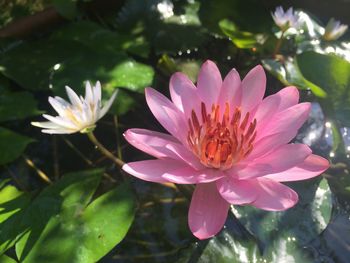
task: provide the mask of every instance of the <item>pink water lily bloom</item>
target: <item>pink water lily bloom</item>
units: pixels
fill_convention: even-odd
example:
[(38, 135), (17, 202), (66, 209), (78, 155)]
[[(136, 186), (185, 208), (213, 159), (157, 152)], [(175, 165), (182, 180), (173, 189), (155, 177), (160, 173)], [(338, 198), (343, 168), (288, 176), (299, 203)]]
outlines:
[(266, 83), (266, 77), (262, 66), (257, 66), (250, 71), (242, 81), (236, 70), (232, 68), (223, 81), (217, 67), (211, 60), (202, 65), (196, 86), (183, 73), (175, 73), (170, 80), (171, 101), (152, 88), (146, 88), (146, 99), (149, 107), (156, 118), (170, 134), (142, 129), (131, 129), (125, 132), (125, 139), (135, 147), (155, 157), (156, 159), (126, 163), (123, 168), (126, 172), (143, 180), (160, 183), (169, 182), (180, 184), (196, 184), (189, 210), (189, 226), (194, 235), (201, 240), (216, 235), (224, 225), (230, 204), (237, 205), (251, 205), (264, 210), (277, 211), (288, 209), (297, 203), (298, 199), (297, 193), (280, 182), (303, 180), (317, 176), (327, 169), (329, 165), (327, 160), (312, 153), (309, 147), (303, 144), (288, 143), (296, 136), (298, 130), (309, 116), (310, 103), (298, 103), (299, 93), (295, 87), (287, 87), (275, 94), (263, 99)]

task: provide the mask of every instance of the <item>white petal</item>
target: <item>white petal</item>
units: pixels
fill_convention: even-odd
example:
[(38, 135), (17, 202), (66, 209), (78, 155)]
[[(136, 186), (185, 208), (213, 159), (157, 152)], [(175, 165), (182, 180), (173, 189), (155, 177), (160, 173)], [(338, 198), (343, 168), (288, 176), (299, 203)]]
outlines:
[(61, 128), (61, 126), (56, 124), (57, 123), (54, 123), (49, 121), (47, 122), (31, 122), (31, 125), (36, 126), (34, 127), (44, 128), (48, 129), (46, 128), (52, 129), (52, 128), (56, 129)]
[(93, 89), (94, 99), (95, 99), (94, 103), (99, 107), (101, 106), (99, 105), (101, 101), (101, 84), (98, 80), (96, 83), (96, 84)]
[(42, 130), (43, 133), (52, 134), (70, 134), (78, 132), (78, 130), (64, 129), (46, 129)]
[(65, 104), (62, 103), (56, 99), (52, 97), (48, 97), (50, 98), (48, 100), (51, 105), (59, 115), (63, 117), (67, 116), (66, 113), (67, 103)]
[(63, 128), (75, 129), (78, 127), (70, 121), (66, 119), (59, 116), (55, 117), (45, 114), (43, 114), (43, 117), (52, 122), (62, 127)]
[(99, 119), (103, 117), (108, 111), (112, 105), (115, 98), (119, 90), (118, 90), (114, 91), (114, 92), (111, 97), (101, 110), (99, 115)]
[(70, 101), (71, 101), (72, 105), (78, 107), (78, 108), (82, 108), (82, 103), (79, 97), (78, 96), (70, 87), (66, 86), (66, 91)]
[(94, 97), (91, 85), (89, 81), (86, 82), (85, 91), (85, 101), (90, 104), (93, 104), (94, 102)]

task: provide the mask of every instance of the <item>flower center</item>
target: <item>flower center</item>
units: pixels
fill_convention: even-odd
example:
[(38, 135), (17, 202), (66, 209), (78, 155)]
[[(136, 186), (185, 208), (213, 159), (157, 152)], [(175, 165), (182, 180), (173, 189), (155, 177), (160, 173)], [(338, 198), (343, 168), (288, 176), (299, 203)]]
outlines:
[(232, 114), (230, 112), (230, 108), (228, 103), (225, 104), (224, 112), (221, 119), (220, 109), (220, 105), (213, 105), (210, 113), (208, 113), (205, 105), (202, 101), (201, 106), (201, 123), (199, 120), (194, 110), (192, 110), (191, 118), (188, 119), (189, 129), (187, 140), (190, 147), (204, 165), (211, 168), (215, 168), (223, 170), (230, 168), (248, 155), (253, 149), (253, 145), (256, 135), (256, 118), (252, 121), (249, 120), (250, 114), (248, 111), (242, 119), (240, 108), (236, 107)]

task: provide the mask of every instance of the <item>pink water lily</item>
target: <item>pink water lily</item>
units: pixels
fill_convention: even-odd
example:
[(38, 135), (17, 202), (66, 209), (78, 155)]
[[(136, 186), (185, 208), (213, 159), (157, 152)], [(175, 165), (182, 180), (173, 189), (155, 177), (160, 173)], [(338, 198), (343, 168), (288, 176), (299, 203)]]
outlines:
[(312, 153), (309, 147), (303, 144), (288, 143), (296, 136), (298, 130), (308, 117), (311, 103), (298, 103), (299, 93), (295, 87), (287, 87), (275, 94), (263, 99), (266, 83), (266, 77), (262, 66), (256, 66), (241, 80), (236, 70), (232, 68), (223, 81), (217, 67), (211, 60), (202, 65), (196, 87), (183, 73), (175, 73), (170, 80), (170, 89), (171, 101), (152, 88), (146, 88), (146, 99), (149, 107), (156, 118), (170, 134), (142, 129), (131, 129), (125, 132), (125, 139), (135, 147), (155, 157), (156, 159), (126, 163), (123, 168), (127, 173), (144, 180), (158, 183), (171, 182), (179, 184), (196, 184), (189, 210), (189, 226), (194, 235), (202, 240), (217, 234), (224, 225), (230, 204), (239, 205), (251, 205), (264, 210), (277, 211), (288, 209), (297, 203), (298, 199), (297, 193), (280, 182), (303, 180), (317, 176), (327, 169), (329, 165), (327, 160)]

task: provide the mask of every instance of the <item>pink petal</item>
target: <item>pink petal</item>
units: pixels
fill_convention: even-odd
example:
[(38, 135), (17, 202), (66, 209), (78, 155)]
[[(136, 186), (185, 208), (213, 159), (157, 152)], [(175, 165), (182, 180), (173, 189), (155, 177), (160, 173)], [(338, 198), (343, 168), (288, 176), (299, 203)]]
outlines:
[(204, 239), (209, 238), (217, 234), (222, 228), (226, 220), (228, 211), (229, 205), (221, 196), (218, 192), (214, 183), (209, 183), (207, 184), (198, 184), (195, 189), (192, 198), (189, 211), (189, 226), (191, 230), (196, 237), (200, 239)]
[(176, 170), (180, 168), (186, 166), (181, 162), (176, 160), (166, 159), (158, 159), (154, 160), (150, 160), (140, 161), (127, 163), (121, 168), (126, 172), (134, 176), (146, 181), (155, 182), (159, 183), (170, 182), (162, 176), (166, 173), (170, 173), (172, 170)]
[(132, 145), (136, 148), (144, 152), (157, 158), (163, 158), (167, 157), (175, 159), (180, 159), (173, 152), (166, 147), (166, 145), (174, 145), (172, 144), (178, 145), (179, 141), (174, 137), (168, 134), (152, 131), (144, 129), (128, 129), (124, 134), (125, 139)]
[[(230, 108), (231, 112), (233, 112), (236, 106), (237, 107), (241, 102), (241, 98), (242, 94), (241, 83), (240, 77), (238, 73), (235, 69), (232, 69), (227, 75), (224, 80), (222, 86), (219, 96), (218, 101), (218, 105), (220, 105), (221, 109), (225, 108), (225, 105), (228, 101)], [(221, 111), (224, 112), (223, 110)]]
[(265, 137), (254, 143), (254, 147), (252, 151), (247, 157), (244, 161), (249, 161), (262, 156), (274, 150), (278, 147), (285, 144), (290, 143), (288, 142), (292, 139), (291, 138), (295, 137), (297, 132), (293, 130), (283, 132), (270, 135)]
[(264, 178), (258, 178), (258, 183), (256, 187), (257, 198), (251, 205), (264, 210), (273, 211), (280, 211), (285, 210), (295, 205), (298, 201), (298, 197), (297, 193), (288, 187), (278, 182), (276, 182), (270, 179)]
[(200, 98), (206, 105), (207, 109), (211, 109), (213, 104), (217, 102), (217, 99), (219, 95), (222, 84), (222, 79), (219, 70), (213, 61), (207, 60), (202, 66), (199, 73), (197, 82), (198, 94)]
[(263, 176), (263, 175), (280, 172), (284, 171), (298, 165), (304, 161), (312, 152), (310, 148), (306, 145), (302, 144), (287, 144), (281, 146), (274, 151), (260, 158), (258, 158), (252, 163), (248, 163), (248, 165), (240, 169), (240, 165), (244, 166), (244, 162), (238, 165), (232, 169), (227, 172), (234, 174), (240, 179), (245, 179)]
[(261, 129), (258, 130), (258, 134), (256, 140), (277, 133), (293, 130), (293, 131), (297, 131), (308, 118), (311, 107), (311, 103), (301, 103), (294, 106), (290, 107), (283, 111), (279, 112), (273, 116), (270, 122)]
[(225, 176), (225, 175), (222, 171), (214, 169), (211, 169), (205, 168), (199, 171), (194, 169), (191, 167), (182, 167), (180, 168), (172, 171), (163, 175), (164, 178), (171, 182), (181, 184), (191, 184), (206, 183), (215, 181)]
[(185, 113), (186, 120), (191, 117), (192, 110), (196, 110), (195, 111), (199, 117), (201, 103), (197, 93), (197, 89), (190, 79), (189, 81), (187, 76), (180, 72), (176, 72), (178, 73), (173, 74), (170, 80), (170, 93), (172, 100), (179, 110)]
[(174, 155), (175, 157), (174, 159), (182, 160), (183, 161), (192, 167), (197, 170), (201, 170), (206, 167), (199, 161), (198, 157), (193, 154), (192, 151), (189, 150), (182, 145), (178, 144), (169, 144), (165, 146), (167, 149), (171, 151), (173, 157)]
[(283, 182), (303, 180), (311, 178), (319, 175), (329, 168), (329, 162), (328, 160), (316, 155), (312, 154), (304, 160), (304, 162), (295, 167), (279, 173), (271, 174), (264, 176), (266, 178), (272, 179), (276, 181)]
[(242, 82), (242, 100), (241, 104), (243, 117), (247, 111), (248, 112), (254, 109), (262, 100), (265, 92), (266, 86), (266, 76), (262, 66), (258, 65), (249, 72), (245, 77)]
[(231, 204), (239, 205), (246, 204), (253, 202), (256, 198), (257, 194), (255, 190), (255, 180), (237, 180), (227, 176), (216, 182), (217, 188), (219, 192), (224, 199)]
[(183, 117), (183, 113), (180, 112), (172, 102), (168, 100), (165, 96), (155, 90), (151, 88), (146, 88), (145, 91), (147, 103), (150, 109), (161, 125), (167, 130), (175, 137), (184, 143), (186, 141), (187, 131), (186, 127), (188, 127)]
[(254, 117), (257, 121), (257, 130), (259, 130), (259, 128), (266, 120), (266, 119), (270, 120), (271, 116), (275, 114), (279, 107), (280, 102), (281, 100), (279, 96), (275, 96), (278, 94), (274, 94), (265, 98), (260, 104), (254, 116)]
[(274, 121), (274, 115), (288, 108), (297, 104), (299, 99), (299, 92), (296, 87), (291, 86), (283, 89), (277, 93), (272, 95), (265, 98), (259, 106), (254, 117), (257, 119), (257, 130), (261, 130), (261, 128), (271, 121)]
[(289, 86), (289, 87), (284, 88), (277, 93), (275, 94), (278, 95), (280, 98), (280, 104), (278, 108), (278, 111), (281, 111), (286, 109), (297, 104), (299, 100), (299, 92), (297, 88), (293, 86)]

